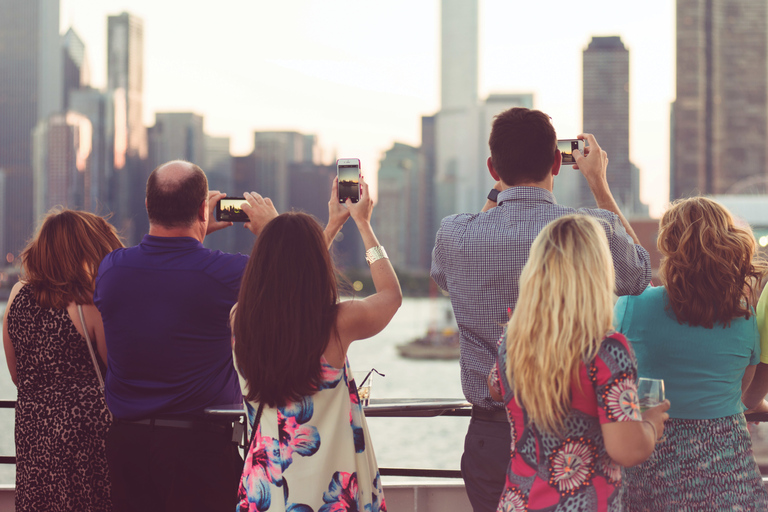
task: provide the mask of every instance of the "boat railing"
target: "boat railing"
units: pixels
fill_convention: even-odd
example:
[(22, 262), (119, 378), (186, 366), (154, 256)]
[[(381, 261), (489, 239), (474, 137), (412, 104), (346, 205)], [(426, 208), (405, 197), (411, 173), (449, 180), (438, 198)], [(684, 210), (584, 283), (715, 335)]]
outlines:
[[(369, 404), (364, 406), (366, 418), (383, 417), (425, 417), (448, 416), (471, 416), (471, 404), (462, 399), (372, 399)], [(416, 477), (435, 478), (461, 478), (461, 470), (417, 468), (385, 468), (379, 468), (382, 476)], [(208, 408), (206, 411), (208, 415), (230, 417), (234, 421), (243, 421), (244, 411), (242, 404), (232, 404)], [(0, 464), (7, 464), (16, 465), (16, 456), (0, 455)], [(3, 399), (0, 403), (0, 409), (11, 409), (15, 408), (16, 401)]]
[[(448, 416), (462, 416), (466, 417), (471, 415), (471, 404), (462, 399), (372, 399), (368, 405), (364, 406), (366, 418), (385, 417), (425, 417)], [(421, 468), (380, 468), (381, 476), (394, 476), (440, 478), (461, 478), (461, 470), (425, 469)], [(209, 408), (205, 411), (211, 415), (232, 417), (233, 421), (240, 419), (245, 415), (242, 405), (236, 404)], [(768, 422), (768, 413), (751, 413), (745, 415), (748, 422)], [(16, 464), (16, 456), (0, 455), (0, 464)], [(13, 409), (17, 403), (13, 400), (0, 400), (0, 409)]]

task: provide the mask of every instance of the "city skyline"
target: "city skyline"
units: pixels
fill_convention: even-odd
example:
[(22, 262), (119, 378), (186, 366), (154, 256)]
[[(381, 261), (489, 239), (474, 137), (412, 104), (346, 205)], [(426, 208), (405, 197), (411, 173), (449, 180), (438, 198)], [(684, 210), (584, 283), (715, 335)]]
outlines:
[[(232, 154), (247, 154), (253, 147), (253, 130), (288, 130), (317, 135), (323, 163), (338, 157), (360, 156), (364, 173), (373, 173), (385, 151), (395, 142), (420, 145), (421, 116), (434, 114), (440, 107), (440, 1), (412, 4), (397, 0), (383, 8), (337, 1), (320, 4), (299, 0), (278, 5), (256, 5), (240, 2), (206, 10), (204, 15), (181, 7), (177, 1), (61, 0), (61, 34), (72, 26), (86, 44), (93, 86), (104, 87), (107, 16), (127, 11), (144, 20), (145, 54), (144, 125), (154, 125), (154, 112), (189, 111), (204, 116), (207, 134), (232, 137)], [(641, 198), (651, 205), (651, 213), (658, 215), (667, 201), (670, 102), (674, 99), (674, 3), (652, 2), (636, 13), (626, 6), (600, 1), (565, 21), (553, 15), (551, 5), (516, 8), (498, 0), (480, 1), (479, 98), (495, 93), (534, 93), (534, 107), (550, 114), (560, 137), (573, 137), (581, 131), (581, 53), (594, 35), (619, 35), (631, 53), (630, 158), (641, 170)], [(645, 20), (656, 28), (653, 35), (643, 26)]]

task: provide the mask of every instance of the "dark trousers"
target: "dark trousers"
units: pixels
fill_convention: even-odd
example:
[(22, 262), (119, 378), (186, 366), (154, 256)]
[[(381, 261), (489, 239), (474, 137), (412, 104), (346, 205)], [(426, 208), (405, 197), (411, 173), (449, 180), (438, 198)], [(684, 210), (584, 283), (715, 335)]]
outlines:
[(495, 512), (505, 485), (506, 473), (511, 458), (511, 427), (507, 421), (484, 421), (472, 417), (465, 440), (464, 451), (461, 461), (461, 470), (465, 485), (466, 491), (474, 512)]
[(107, 437), (106, 448), (112, 487), (112, 496), (115, 512), (143, 512), (188, 511), (215, 512), (236, 510), (238, 484), (243, 468), (243, 462), (236, 445), (231, 442), (231, 428), (227, 432), (150, 426), (116, 422), (112, 427)]

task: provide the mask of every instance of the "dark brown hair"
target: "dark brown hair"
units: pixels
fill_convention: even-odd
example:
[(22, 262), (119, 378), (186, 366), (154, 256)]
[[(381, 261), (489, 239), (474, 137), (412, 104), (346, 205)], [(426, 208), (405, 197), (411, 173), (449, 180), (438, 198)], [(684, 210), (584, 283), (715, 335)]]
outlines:
[(150, 222), (167, 228), (191, 226), (197, 217), (198, 210), (202, 202), (208, 197), (208, 183), (205, 174), (200, 167), (192, 163), (178, 161), (190, 167), (191, 174), (179, 182), (158, 184), (158, 170), (169, 164), (164, 164), (153, 170), (148, 179), (146, 189), (147, 212)]
[(756, 244), (754, 237), (750, 231), (735, 225), (731, 214), (725, 207), (705, 197), (694, 197), (675, 201), (661, 218), (657, 246), (663, 258), (658, 272), (666, 289), (670, 307), (679, 322), (712, 329), (716, 323), (729, 326), (732, 319), (740, 317), (749, 318), (751, 314), (750, 304), (754, 302), (757, 288), (766, 271), (765, 262), (755, 260)]
[(235, 314), (233, 329), (235, 341), (234, 350), (240, 372), (248, 384), (248, 400), (262, 402), (272, 407), (284, 405), (316, 393), (322, 380), (321, 357), (332, 337), (337, 338), (335, 328), (338, 294), (335, 272), (322, 229), (315, 219), (305, 213), (289, 212), (278, 216), (266, 225), (256, 242), (244, 273)]
[(63, 309), (73, 302), (77, 304), (92, 304), (95, 281), (99, 266), (103, 258), (112, 251), (123, 246), (117, 235), (114, 227), (103, 218), (92, 213), (63, 209), (65, 210), (53, 210), (47, 214), (37, 235), (20, 254), (24, 281), (31, 285), (37, 301), (41, 307)]
[(550, 171), (554, 161), (557, 148), (557, 137), (549, 116), (540, 111), (519, 107), (515, 107), (498, 114), (493, 121), (489, 142), (491, 157), (494, 168), (504, 182), (509, 186), (542, 181)]

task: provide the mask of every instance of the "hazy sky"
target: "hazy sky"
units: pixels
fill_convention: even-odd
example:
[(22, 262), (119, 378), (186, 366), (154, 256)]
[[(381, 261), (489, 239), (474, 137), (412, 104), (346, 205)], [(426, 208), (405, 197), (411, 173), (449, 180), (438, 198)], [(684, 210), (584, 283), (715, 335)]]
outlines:
[[(440, 104), (439, 76), (440, 0), (391, 0), (382, 3), (363, 0), (218, 0), (214, 2), (192, 2), (177, 0), (61, 0), (61, 32), (72, 26), (86, 43), (93, 86), (104, 87), (106, 79), (106, 16), (127, 10), (145, 20), (144, 108), (146, 125), (154, 125), (154, 112), (192, 111), (204, 116), (206, 133), (231, 137), (233, 155), (243, 155), (252, 151), (252, 131), (275, 129), (317, 134), (325, 162), (337, 157), (360, 157), (364, 173), (375, 171), (383, 152), (395, 142), (420, 145), (420, 116), (435, 114)], [(560, 138), (573, 138), (582, 128), (582, 53), (593, 36), (619, 35), (630, 52), (630, 158), (641, 170), (641, 198), (651, 205), (651, 214), (659, 215), (668, 200), (670, 102), (674, 99), (675, 1), (653, 0), (641, 3), (610, 0), (517, 2), (509, 0), (480, 0), (480, 52), (479, 89), (481, 98), (492, 92), (534, 92), (534, 106), (550, 115)]]

